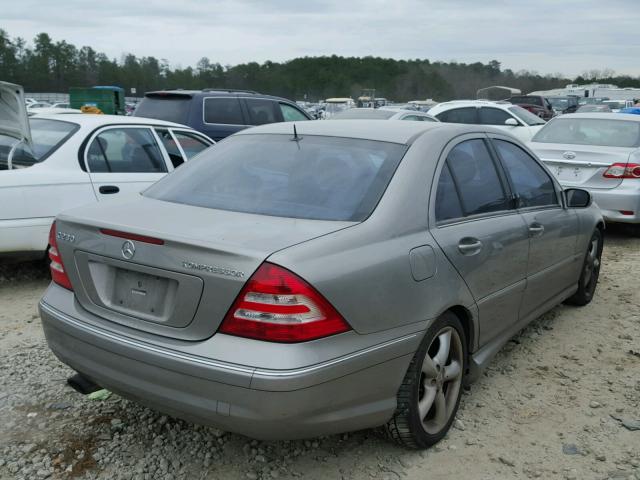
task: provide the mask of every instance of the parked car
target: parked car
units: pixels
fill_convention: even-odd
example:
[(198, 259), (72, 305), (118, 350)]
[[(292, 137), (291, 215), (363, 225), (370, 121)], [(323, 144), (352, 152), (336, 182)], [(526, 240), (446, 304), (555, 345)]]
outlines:
[(454, 420), (464, 382), (475, 380), (492, 356), (529, 322), (562, 301), (584, 305), (594, 296), (600, 265), (603, 219), (585, 190), (563, 190), (537, 158), (513, 137), (491, 127), (424, 122), (336, 121), (269, 124), (235, 134), (137, 196), (118, 203), (88, 206), (60, 214), (51, 230), (53, 281), (39, 305), (47, 342), (57, 357), (94, 383), (165, 412), (261, 439), (310, 437), (382, 425), (404, 446), (424, 448), (442, 439)]
[(53, 106), (50, 103), (46, 102), (35, 102), (27, 104), (27, 111), (29, 112), (35, 109), (50, 108)]
[(36, 115), (49, 114), (58, 114), (83, 113), (79, 110), (70, 108), (46, 107), (43, 107), (41, 108), (33, 108), (27, 109), (27, 113), (29, 117)]
[[(85, 114), (41, 115), (27, 118), (23, 102), (0, 102), (0, 119), (9, 119), (0, 123), (0, 231), (0, 256), (44, 257), (48, 244), (48, 232), (55, 216), (63, 210), (84, 204), (118, 198), (126, 194), (139, 192), (212, 143), (207, 137), (184, 126), (167, 122), (118, 116)], [(0, 96), (7, 99), (12, 91), (0, 83)]]
[(205, 134), (216, 141), (220, 140), (236, 132), (251, 126), (287, 121), (305, 121), (311, 119), (310, 115), (293, 102), (283, 98), (247, 91), (206, 89), (201, 91), (173, 90), (146, 93), (132, 116), (160, 119), (185, 124)]
[(51, 105), (51, 108), (70, 109), (70, 103), (68, 102), (58, 102)]
[(547, 165), (562, 185), (568, 188), (577, 187), (589, 190), (607, 221), (640, 224), (640, 116), (616, 113), (576, 113), (553, 119), (535, 136), (529, 146)]
[(576, 113), (598, 112), (603, 113), (612, 112), (609, 106), (605, 104), (586, 104), (579, 107), (576, 111)]
[(550, 102), (546, 97), (535, 95), (517, 95), (507, 99), (511, 103), (517, 105), (523, 108), (545, 120), (549, 120), (555, 116), (555, 112)]
[(550, 96), (546, 98), (551, 105), (554, 111), (559, 114), (575, 113), (579, 106), (579, 97), (575, 96)]
[(499, 102), (480, 100), (461, 100), (441, 103), (429, 110), (429, 114), (434, 116), (442, 122), (472, 124), (492, 125), (514, 136), (523, 142), (529, 141), (546, 122), (539, 117), (518, 106), (513, 105), (507, 102)]
[(337, 113), (329, 118), (332, 120), (345, 120), (349, 119), (372, 120), (394, 120), (417, 121), (437, 122), (440, 120), (429, 114), (414, 110), (407, 110), (382, 107), (383, 108), (354, 108), (342, 111)]

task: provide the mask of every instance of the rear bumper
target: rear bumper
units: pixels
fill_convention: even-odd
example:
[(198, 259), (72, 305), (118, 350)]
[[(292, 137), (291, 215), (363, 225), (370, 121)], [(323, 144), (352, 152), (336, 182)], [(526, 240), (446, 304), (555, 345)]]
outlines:
[[(589, 189), (594, 201), (601, 210), (604, 218), (610, 222), (635, 223), (640, 223), (640, 181), (636, 180), (631, 180), (630, 182), (624, 181), (617, 187), (612, 189)], [(632, 214), (622, 213), (623, 212), (633, 212)]]
[(45, 295), (39, 306), (44, 331), (49, 346), (61, 361), (114, 392), (168, 414), (260, 439), (287, 439), (302, 438), (367, 428), (382, 424), (390, 418), (396, 406), (396, 393), (421, 336), (417, 333), (330, 361), (291, 370), (271, 370), (229, 363), (182, 353), (174, 349), (118, 335), (75, 318), (47, 304)]

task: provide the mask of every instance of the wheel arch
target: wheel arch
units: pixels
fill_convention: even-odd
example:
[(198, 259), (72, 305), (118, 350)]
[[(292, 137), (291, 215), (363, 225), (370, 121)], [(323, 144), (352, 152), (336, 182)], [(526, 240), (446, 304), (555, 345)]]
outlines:
[(446, 311), (453, 313), (460, 321), (463, 326), (468, 353), (474, 350), (475, 342), (477, 338), (476, 324), (474, 320), (472, 312), (467, 308), (461, 305), (455, 305), (448, 308)]

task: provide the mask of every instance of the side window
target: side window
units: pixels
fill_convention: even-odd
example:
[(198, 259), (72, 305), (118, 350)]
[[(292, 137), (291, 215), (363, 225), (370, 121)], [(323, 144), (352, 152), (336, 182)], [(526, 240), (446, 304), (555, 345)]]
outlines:
[(245, 123), (242, 113), (240, 102), (237, 97), (220, 97), (216, 98), (204, 98), (204, 122), (210, 124), (219, 124), (244, 125)]
[(436, 193), (435, 210), (436, 221), (439, 222), (462, 217), (464, 216), (456, 188), (447, 163), (445, 163), (439, 179)]
[(476, 107), (466, 107), (464, 108), (459, 108), (448, 110), (435, 116), (442, 122), (454, 123), (471, 124), (477, 124), (477, 111)]
[(187, 158), (190, 159), (211, 145), (210, 143), (204, 142), (206, 141), (197, 135), (182, 131), (174, 131), (173, 132), (184, 152)]
[(280, 107), (283, 118), (285, 122), (292, 121), (304, 121), (309, 119), (305, 115), (296, 108), (286, 104), (280, 102)]
[(519, 207), (534, 207), (559, 205), (557, 195), (551, 178), (535, 160), (521, 148), (510, 142), (494, 139), (493, 141), (518, 198)]
[(496, 108), (486, 107), (482, 107), (480, 110), (480, 123), (486, 125), (505, 125), (505, 121), (513, 117), (509, 113), (502, 110)]
[(417, 115), (406, 115), (400, 120), (413, 121), (429, 121), (428, 117), (425, 117)]
[(174, 167), (175, 168), (182, 164), (184, 160), (176, 143), (174, 139), (169, 130), (165, 129), (156, 129), (156, 132), (160, 138), (162, 143), (166, 150)]
[(249, 98), (245, 99), (249, 114), (249, 125), (260, 125), (279, 122), (283, 121), (283, 116), (280, 110), (279, 105), (276, 101), (264, 99), (254, 99)]
[(91, 142), (87, 151), (87, 165), (90, 172), (95, 173), (100, 172), (123, 173), (158, 173), (167, 171), (164, 159), (151, 131), (146, 128), (128, 128), (124, 127), (108, 129), (102, 132)]
[(484, 141), (479, 138), (462, 142), (453, 148), (447, 156), (447, 162), (461, 199), (464, 215), (471, 215), (510, 209), (510, 203), (501, 183), (498, 172)]

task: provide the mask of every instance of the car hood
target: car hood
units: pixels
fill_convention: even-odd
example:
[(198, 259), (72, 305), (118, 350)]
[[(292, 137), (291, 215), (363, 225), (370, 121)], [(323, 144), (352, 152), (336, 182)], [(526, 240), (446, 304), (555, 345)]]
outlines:
[(23, 88), (18, 85), (0, 81), (0, 133), (17, 139), (18, 140), (24, 140), (31, 148), (32, 144), (31, 135), (26, 107), (24, 99), (24, 95)]

